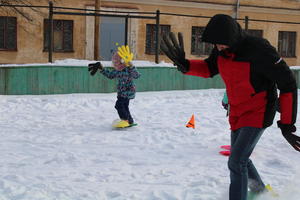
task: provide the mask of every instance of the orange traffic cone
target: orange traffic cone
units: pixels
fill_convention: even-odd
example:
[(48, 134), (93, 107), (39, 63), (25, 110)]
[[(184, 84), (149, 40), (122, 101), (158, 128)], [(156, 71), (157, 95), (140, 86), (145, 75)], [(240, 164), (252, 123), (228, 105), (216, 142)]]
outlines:
[(189, 121), (186, 125), (187, 128), (191, 128), (195, 129), (195, 120), (194, 113)]

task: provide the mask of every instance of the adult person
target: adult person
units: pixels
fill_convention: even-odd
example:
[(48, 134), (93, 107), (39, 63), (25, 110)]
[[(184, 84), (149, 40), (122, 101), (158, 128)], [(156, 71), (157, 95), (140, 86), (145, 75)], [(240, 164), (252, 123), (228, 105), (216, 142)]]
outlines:
[(265, 186), (253, 163), (249, 158), (255, 146), (266, 128), (272, 125), (276, 111), (277, 88), (280, 92), (279, 98), (280, 108), (280, 119), (277, 123), (284, 137), (295, 150), (300, 151), (300, 139), (297, 135), (293, 134), (296, 130), (295, 126), (297, 111), (297, 87), (295, 79), (291, 71), (286, 63), (279, 55), (275, 48), (265, 39), (248, 35), (242, 30), (240, 25), (232, 17), (222, 14), (217, 14), (211, 18), (204, 30), (201, 41), (213, 44), (214, 48), (208, 58), (203, 60), (191, 60), (185, 58), (182, 33), (178, 33), (178, 42), (173, 32), (164, 36), (161, 42), (161, 49), (174, 63), (179, 71), (187, 75), (192, 75), (207, 78), (220, 74), (225, 84), (230, 108), (229, 117), (229, 121), (231, 129), (231, 154), (228, 161), (228, 166), (230, 173), (229, 200), (247, 200), (248, 180), (249, 182), (249, 189), (259, 194), (265, 190)]

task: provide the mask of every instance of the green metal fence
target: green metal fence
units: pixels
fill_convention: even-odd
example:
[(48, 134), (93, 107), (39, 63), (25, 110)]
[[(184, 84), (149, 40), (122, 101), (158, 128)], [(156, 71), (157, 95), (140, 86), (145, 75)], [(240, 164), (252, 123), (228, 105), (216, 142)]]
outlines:
[[(27, 95), (50, 94), (86, 93), (108, 93), (116, 91), (116, 80), (110, 80), (100, 74), (96, 74), (95, 76), (90, 76), (86, 66), (79, 67), (77, 66), (24, 66), (20, 67), (0, 67), (0, 94), (5, 95)], [(137, 91), (152, 91), (196, 89), (219, 88), (224, 88), (223, 82), (219, 76), (212, 78), (205, 79), (203, 78), (183, 75), (174, 68), (168, 67), (137, 67), (139, 72), (142, 74), (138, 80), (134, 80), (137, 86)]]
[[(116, 80), (112, 80), (108, 79), (99, 73), (94, 76), (90, 76), (86, 66), (79, 67), (75, 66), (28, 66), (24, 67), (0, 67), (0, 95), (28, 95), (51, 94), (85, 93), (108, 93), (116, 91)], [(198, 77), (184, 75), (176, 70), (176, 68), (166, 67), (137, 67), (139, 72), (143, 75), (137, 80), (135, 80), (137, 87), (137, 91), (153, 91), (176, 90), (209, 89), (207, 88), (225, 88), (222, 79), (218, 76), (206, 79)], [(300, 69), (293, 69), (297, 82), (299, 89), (300, 87)]]

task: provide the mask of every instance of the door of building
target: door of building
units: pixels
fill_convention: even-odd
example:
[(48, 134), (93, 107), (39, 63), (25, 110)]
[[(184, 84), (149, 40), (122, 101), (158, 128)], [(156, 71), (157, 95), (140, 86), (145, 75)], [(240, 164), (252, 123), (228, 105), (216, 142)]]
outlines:
[(110, 61), (113, 53), (117, 50), (118, 45), (124, 45), (125, 41), (125, 20), (124, 18), (112, 17), (101, 17), (100, 22), (101, 20), (100, 29), (100, 56), (101, 60), (103, 60)]

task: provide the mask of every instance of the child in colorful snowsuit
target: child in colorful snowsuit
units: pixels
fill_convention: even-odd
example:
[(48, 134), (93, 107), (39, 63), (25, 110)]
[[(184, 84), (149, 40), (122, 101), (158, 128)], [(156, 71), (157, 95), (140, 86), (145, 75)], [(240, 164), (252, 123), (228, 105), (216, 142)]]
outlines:
[(110, 79), (118, 79), (117, 88), (117, 100), (115, 106), (119, 116), (122, 121), (127, 121), (130, 125), (134, 123), (134, 121), (131, 115), (129, 108), (129, 101), (135, 98), (136, 88), (135, 83), (134, 85), (133, 79), (139, 79), (140, 75), (135, 66), (134, 67), (130, 61), (127, 67), (117, 51), (112, 58), (112, 64), (114, 68), (113, 70), (106, 69), (102, 66), (100, 62), (89, 64), (89, 70), (91, 75), (94, 75), (99, 68), (101, 74)]

